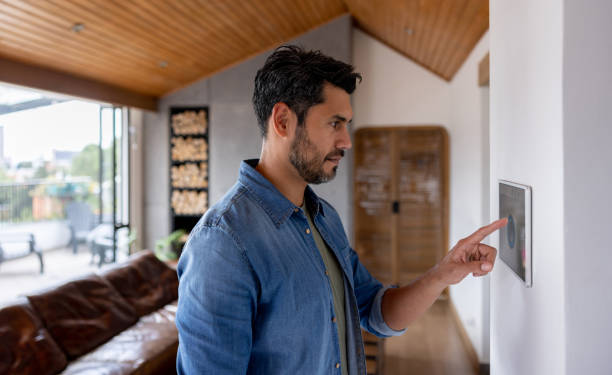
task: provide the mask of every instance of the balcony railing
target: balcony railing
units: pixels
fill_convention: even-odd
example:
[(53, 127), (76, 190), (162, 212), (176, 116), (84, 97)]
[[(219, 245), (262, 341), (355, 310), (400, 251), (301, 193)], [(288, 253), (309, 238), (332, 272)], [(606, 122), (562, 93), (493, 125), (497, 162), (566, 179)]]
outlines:
[(32, 222), (65, 218), (65, 205), (74, 200), (86, 200), (91, 204), (93, 212), (97, 211), (99, 204), (97, 192), (98, 184), (87, 177), (79, 177), (64, 180), (60, 182), (30, 181), (26, 183), (18, 183), (0, 184), (0, 225), (27, 222)]

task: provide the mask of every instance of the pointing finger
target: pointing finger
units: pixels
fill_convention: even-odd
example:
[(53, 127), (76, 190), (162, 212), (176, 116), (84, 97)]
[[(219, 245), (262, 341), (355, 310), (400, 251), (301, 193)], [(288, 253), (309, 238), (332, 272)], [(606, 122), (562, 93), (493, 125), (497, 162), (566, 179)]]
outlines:
[(507, 218), (503, 218), (495, 221), (488, 225), (481, 228), (466, 238), (466, 242), (473, 244), (477, 244), (479, 243), (490, 234), (503, 227), (507, 224)]

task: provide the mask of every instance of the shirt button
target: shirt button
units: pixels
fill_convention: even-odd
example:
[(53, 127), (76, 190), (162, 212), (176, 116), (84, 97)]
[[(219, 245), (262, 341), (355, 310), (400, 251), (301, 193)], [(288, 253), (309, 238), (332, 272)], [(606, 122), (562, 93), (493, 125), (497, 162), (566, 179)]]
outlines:
[(306, 234), (310, 234), (310, 230), (308, 227), (306, 230)]
[(338, 368), (340, 367), (340, 364), (338, 363), (336, 363), (335, 367)]
[(332, 322), (335, 323), (336, 323), (337, 320), (336, 317), (333, 317)]
[(296, 214), (299, 210), (300, 209), (296, 207), (295, 209), (294, 207), (294, 212), (296, 212)]

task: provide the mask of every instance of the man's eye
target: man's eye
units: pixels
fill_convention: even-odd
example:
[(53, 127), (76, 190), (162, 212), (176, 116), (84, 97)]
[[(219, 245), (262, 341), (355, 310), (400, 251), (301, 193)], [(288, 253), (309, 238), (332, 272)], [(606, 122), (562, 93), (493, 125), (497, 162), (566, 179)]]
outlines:
[(339, 126), (340, 122), (338, 121), (332, 121), (330, 124), (333, 128), (337, 128)]

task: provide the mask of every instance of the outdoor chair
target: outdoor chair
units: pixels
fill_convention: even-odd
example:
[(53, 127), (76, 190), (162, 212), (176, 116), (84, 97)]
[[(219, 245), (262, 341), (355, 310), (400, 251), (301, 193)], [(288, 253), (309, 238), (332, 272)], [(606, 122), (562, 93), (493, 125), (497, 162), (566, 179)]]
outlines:
[(35, 242), (35, 236), (31, 233), (4, 233), (0, 235), (0, 264), (5, 261), (26, 257), (31, 254), (35, 254), (38, 256), (40, 264), (40, 273), (44, 273), (44, 267), (42, 251), (37, 246)]
[(66, 215), (71, 234), (70, 242), (72, 246), (74, 255), (78, 252), (78, 243), (85, 243), (90, 232), (96, 225), (96, 217), (87, 203), (83, 202), (71, 202), (66, 207)]
[[(90, 264), (92, 264), (97, 256), (98, 258), (98, 267), (100, 267), (106, 263), (111, 263), (113, 260), (113, 232), (114, 232), (112, 223), (102, 223), (98, 225), (88, 234), (86, 242), (92, 253)], [(126, 230), (120, 229), (117, 234), (117, 249), (127, 248), (129, 245), (129, 241)]]

